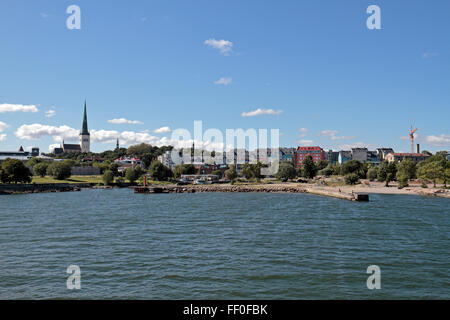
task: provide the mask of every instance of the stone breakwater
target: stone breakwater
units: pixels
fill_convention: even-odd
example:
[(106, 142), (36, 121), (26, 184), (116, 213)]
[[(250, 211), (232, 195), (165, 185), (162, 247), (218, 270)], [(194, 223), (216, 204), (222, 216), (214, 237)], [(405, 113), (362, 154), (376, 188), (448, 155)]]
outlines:
[(252, 185), (224, 185), (215, 184), (211, 185), (199, 185), (179, 186), (137, 187), (134, 189), (136, 193), (192, 193), (219, 192), (234, 192), (247, 193), (251, 192), (264, 193), (306, 193), (337, 198), (352, 201), (369, 201), (369, 197), (368, 194), (362, 193), (352, 193), (338, 192), (331, 190), (325, 190), (305, 187), (301, 185), (294, 184)]
[(79, 191), (83, 188), (92, 187), (88, 184), (84, 185), (62, 184), (6, 184), (4, 185), (0, 185), (0, 195), (19, 194), (41, 193), (46, 192), (66, 192)]

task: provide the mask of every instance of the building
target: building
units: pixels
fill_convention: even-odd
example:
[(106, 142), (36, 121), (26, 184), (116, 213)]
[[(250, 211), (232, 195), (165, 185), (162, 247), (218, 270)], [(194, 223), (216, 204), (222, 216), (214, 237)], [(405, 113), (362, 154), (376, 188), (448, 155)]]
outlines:
[(296, 156), (296, 167), (299, 168), (303, 166), (303, 161), (307, 156), (311, 156), (313, 161), (316, 163), (320, 161), (321, 160), (325, 160), (325, 151), (321, 148), (318, 146), (304, 147), (300, 147), (300, 145), (297, 149)]
[(352, 160), (356, 160), (362, 162), (366, 162), (368, 159), (368, 149), (366, 148), (352, 148), (351, 152), (352, 154)]
[(295, 164), (296, 156), (296, 149), (294, 148), (279, 148), (279, 161), (282, 162), (289, 162), (293, 164)]
[(380, 163), (379, 157), (378, 156), (378, 152), (376, 151), (368, 151), (367, 156), (367, 161), (371, 163), (376, 164)]
[(446, 159), (450, 161), (450, 152), (447, 152), (446, 157)]
[(90, 152), (90, 134), (88, 130), (87, 114), (86, 105), (85, 101), (84, 110), (84, 114), (83, 119), (82, 128), (79, 135), (79, 144), (68, 144), (62, 143), (59, 148), (54, 148), (53, 154), (58, 155), (58, 154), (79, 152), (88, 153)]
[(385, 158), (388, 154), (393, 153), (394, 153), (394, 150), (391, 148), (377, 148), (378, 160), (379, 161), (385, 160)]
[(331, 150), (329, 150), (325, 155), (325, 160), (329, 161), (332, 164), (336, 164), (338, 162), (339, 156), (339, 152)]
[(143, 166), (142, 160), (140, 158), (128, 157), (122, 157), (115, 160), (113, 161), (116, 163), (120, 165), (129, 165), (127, 164), (134, 166)]
[(81, 152), (85, 153), (89, 153), (90, 151), (90, 134), (88, 130), (87, 115), (86, 105), (86, 101), (85, 100), (84, 111), (83, 122), (81, 131), (79, 136), (79, 140), (81, 149)]
[(418, 153), (390, 153), (384, 158), (389, 162), (396, 162), (396, 163), (400, 162), (404, 159), (408, 159), (416, 163), (426, 160), (429, 156), (428, 154)]
[(21, 146), (17, 152), (11, 151), (0, 151), (0, 162), (2, 162), (7, 159), (15, 159), (23, 161), (27, 161), (33, 157), (38, 157), (40, 153), (39, 148), (35, 147), (33, 147), (31, 152), (25, 151), (24, 150), (22, 146)]
[(352, 152), (350, 151), (339, 151), (338, 159), (338, 163), (342, 165), (342, 164), (351, 160), (352, 160)]

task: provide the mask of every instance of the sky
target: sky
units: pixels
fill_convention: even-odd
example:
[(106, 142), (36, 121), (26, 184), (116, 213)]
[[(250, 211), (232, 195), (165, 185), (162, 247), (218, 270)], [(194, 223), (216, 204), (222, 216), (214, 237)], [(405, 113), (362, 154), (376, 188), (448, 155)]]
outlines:
[[(280, 146), (291, 147), (317, 145), (325, 149), (346, 150), (352, 147), (392, 147), (399, 152), (411, 150), (408, 135), (411, 125), (418, 128), (416, 141), (429, 151), (450, 150), (450, 1), (312, 0), (257, 1), (175, 0), (129, 1), (45, 0), (1, 0), (0, 5), (0, 151), (10, 151), (37, 146), (44, 152), (64, 139), (66, 143), (76, 143), (82, 123), (83, 107), (86, 99), (92, 151), (99, 152), (114, 148), (117, 137), (123, 147), (143, 142), (160, 145), (173, 143), (171, 135), (176, 128), (185, 128), (193, 134), (195, 120), (203, 121), (203, 129), (216, 128), (225, 133), (225, 129), (280, 129)], [(381, 11), (381, 29), (368, 30), (366, 20), (372, 15), (365, 12), (370, 5), (378, 5)], [(66, 22), (70, 15), (66, 11), (70, 5), (78, 5), (81, 11), (81, 29), (67, 29)]]

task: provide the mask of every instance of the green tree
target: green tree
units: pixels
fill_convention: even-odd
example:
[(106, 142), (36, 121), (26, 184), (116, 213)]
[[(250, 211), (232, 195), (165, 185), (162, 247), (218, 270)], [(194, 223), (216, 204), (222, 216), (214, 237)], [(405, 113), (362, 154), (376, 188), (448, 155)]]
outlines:
[(1, 179), (3, 183), (30, 183), (32, 180), (32, 175), (30, 170), (26, 167), (22, 161), (15, 159), (6, 159), (2, 164), (1, 168), (2, 172), (1, 175)]
[(427, 179), (433, 181), (433, 184), (435, 188), (437, 179), (441, 179), (444, 180), (444, 173), (445, 171), (443, 166), (441, 162), (439, 161), (429, 161), (431, 162), (427, 162), (420, 165), (417, 171), (417, 174), (420, 179)]
[(334, 173), (333, 167), (330, 165), (327, 166), (327, 167), (323, 169), (318, 172), (319, 175), (323, 175), (327, 177), (333, 175)]
[(317, 168), (311, 156), (307, 155), (303, 161), (303, 168), (302, 166), (303, 172), (303, 176), (306, 178), (312, 179), (313, 178), (317, 175)]
[(103, 174), (102, 178), (104, 185), (111, 185), (114, 180), (114, 176), (112, 171), (110, 170), (106, 170)]
[(50, 165), (49, 162), (41, 162), (36, 164), (35, 164), (33, 168), (34, 174), (39, 176), (41, 177), (45, 177), (47, 172), (48, 166)]
[(345, 183), (349, 185), (354, 185), (359, 182), (359, 175), (356, 173), (350, 173), (345, 176)]
[(245, 179), (249, 179), (253, 178), (254, 171), (253, 170), (251, 164), (247, 163), (246, 163), (242, 166), (240, 174), (241, 176), (247, 178)]
[(396, 165), (394, 162), (388, 163), (390, 162), (384, 161), (379, 166), (377, 179), (381, 182), (385, 182), (385, 186), (387, 187), (389, 186), (389, 182), (393, 181), (395, 179), (397, 170)]
[(318, 160), (316, 167), (317, 165), (317, 170), (319, 170), (319, 171), (324, 169), (329, 165), (329, 161), (327, 160), (320, 160), (319, 162)]
[(412, 161), (406, 158), (399, 163), (397, 167), (398, 169), (398, 175), (408, 180), (415, 179), (416, 177), (416, 164)]
[(133, 184), (137, 179), (135, 169), (133, 168), (127, 168), (125, 172), (125, 177), (129, 182)]
[(373, 181), (377, 179), (378, 173), (378, 168), (374, 167), (373, 167), (369, 169), (367, 173), (367, 178), (371, 181)]
[(351, 173), (355, 173), (361, 176), (362, 166), (361, 162), (357, 160), (351, 160), (349, 161), (344, 163), (341, 167), (341, 175), (345, 175), (344, 176)]
[(49, 165), (47, 169), (47, 174), (53, 177), (58, 180), (64, 180), (70, 178), (71, 175), (72, 163), (70, 160), (65, 161), (55, 162)]
[(397, 174), (398, 186), (399, 189), (402, 189), (409, 186), (408, 181), (409, 180), (407, 175), (403, 172), (402, 173), (398, 172)]
[(31, 158), (31, 159), (27, 161), (26, 166), (29, 167), (34, 168), (35, 165), (42, 162), (42, 159), (35, 157)]
[(154, 160), (151, 164), (149, 170), (149, 174), (151, 175), (152, 179), (160, 181), (164, 181), (173, 176), (173, 174), (171, 170), (159, 161)]
[(210, 174), (218, 176), (219, 178), (219, 179), (223, 177), (223, 171), (221, 170), (215, 170)]
[(237, 177), (237, 173), (235, 168), (234, 165), (230, 165), (229, 169), (225, 171), (225, 175), (227, 179), (233, 182)]
[(288, 162), (284, 162), (279, 165), (279, 169), (275, 176), (278, 179), (285, 182), (289, 180), (289, 179), (293, 179), (295, 178), (297, 173), (292, 163)]

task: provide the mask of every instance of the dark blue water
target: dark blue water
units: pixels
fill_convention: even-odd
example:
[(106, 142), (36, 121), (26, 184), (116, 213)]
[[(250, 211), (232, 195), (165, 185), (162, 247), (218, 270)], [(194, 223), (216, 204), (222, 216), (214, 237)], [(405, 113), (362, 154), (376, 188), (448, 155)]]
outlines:
[[(370, 203), (358, 203), (304, 194), (273, 194), (229, 193), (146, 195), (134, 195), (132, 190), (90, 190), (79, 192), (0, 196), (0, 299), (104, 298), (137, 299), (375, 299), (450, 298), (450, 200), (424, 197), (373, 195)], [(368, 290), (366, 269), (370, 264), (381, 267), (381, 290)], [(74, 264), (81, 268), (81, 290), (68, 290), (66, 268)]]

